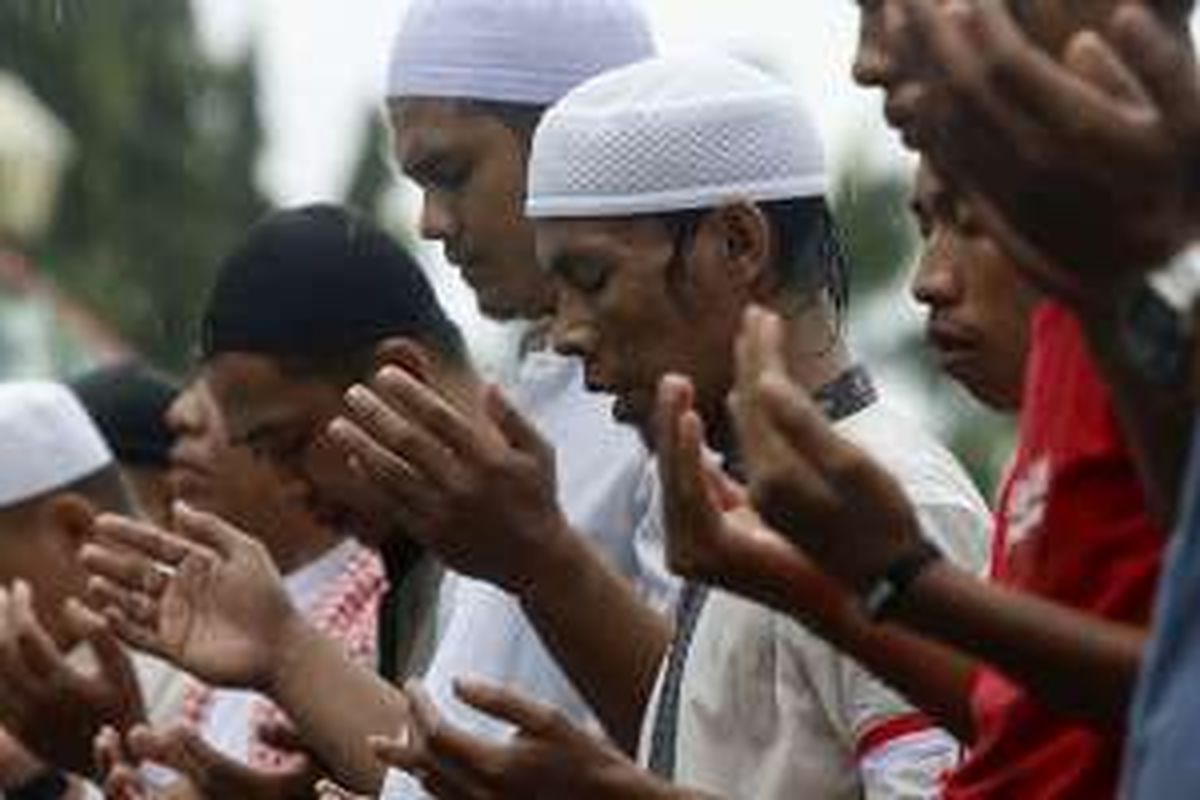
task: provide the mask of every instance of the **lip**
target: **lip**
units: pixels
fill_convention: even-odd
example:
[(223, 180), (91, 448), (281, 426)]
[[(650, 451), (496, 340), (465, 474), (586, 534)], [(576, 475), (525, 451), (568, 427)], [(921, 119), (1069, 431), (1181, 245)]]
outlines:
[(919, 108), (925, 92), (919, 85), (908, 83), (887, 91), (884, 106), (884, 115), (890, 127), (896, 130), (906, 145), (911, 148), (916, 148), (920, 142)]
[(953, 365), (973, 357), (978, 349), (978, 337), (968, 328), (960, 324), (947, 320), (934, 318), (929, 321), (926, 328), (926, 339), (937, 352), (943, 367), (948, 369)]

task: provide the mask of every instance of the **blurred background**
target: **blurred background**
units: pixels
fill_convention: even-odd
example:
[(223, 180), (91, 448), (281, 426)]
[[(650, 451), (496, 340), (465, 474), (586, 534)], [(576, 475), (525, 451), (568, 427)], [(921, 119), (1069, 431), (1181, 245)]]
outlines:
[[(69, 375), (97, 364), (139, 356), (178, 376), (190, 368), (197, 316), (219, 258), (254, 218), (272, 207), (316, 200), (343, 200), (372, 213), (415, 248), (488, 369), (501, 373), (512, 350), (512, 334), (483, 321), (437, 249), (413, 240), (417, 198), (392, 169), (379, 113), (390, 40), (408, 0), (4, 0), (0, 5), (0, 377)], [(942, 434), (990, 492), (1008, 454), (1012, 424), (985, 411), (930, 366), (920, 342), (921, 316), (906, 291), (917, 235), (906, 211), (913, 164), (883, 125), (879, 98), (854, 86), (849, 76), (858, 16), (852, 0), (646, 0), (663, 50), (718, 48), (750, 59), (791, 81), (813, 106), (826, 138), (837, 175), (836, 205), (855, 261), (852, 339), (894, 400)]]

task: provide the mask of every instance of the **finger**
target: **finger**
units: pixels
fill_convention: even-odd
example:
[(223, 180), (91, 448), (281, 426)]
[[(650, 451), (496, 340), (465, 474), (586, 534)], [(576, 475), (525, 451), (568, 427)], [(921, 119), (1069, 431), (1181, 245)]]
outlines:
[(684, 524), (689, 515), (696, 512), (698, 501), (703, 501), (703, 495), (696, 491), (698, 466), (692, 453), (686, 449), (681, 434), (681, 418), (690, 409), (693, 401), (693, 391), (690, 381), (682, 376), (666, 375), (660, 383), (656, 411), (657, 464), (663, 492), (664, 514), (668, 522), (668, 535), (672, 535), (678, 527)]
[(134, 768), (126, 764), (119, 764), (109, 771), (104, 781), (104, 796), (110, 800), (147, 800), (148, 796), (138, 771)]
[(170, 567), (176, 566), (196, 548), (179, 536), (158, 528), (154, 525), (113, 514), (104, 513), (98, 516), (93, 528), (98, 540), (119, 544), (155, 561)]
[(11, 595), (10, 617), (17, 640), (19, 658), (24, 672), (32, 678), (32, 685), (47, 688), (64, 678), (68, 671), (60, 650), (40, 623), (33, 607), (32, 591), (26, 581), (18, 580)]
[(93, 757), (102, 776), (107, 774), (123, 761), (123, 755), (120, 736), (112, 726), (104, 725), (97, 734), (93, 742)]
[(178, 501), (171, 507), (178, 530), (192, 541), (210, 549), (221, 557), (228, 558), (241, 551), (253, 546), (254, 539), (214, 514), (198, 510), (183, 501)]
[(80, 563), (91, 573), (102, 576), (125, 588), (157, 598), (162, 596), (170, 581), (170, 575), (155, 561), (137, 552), (113, 549), (100, 544), (84, 544), (79, 553)]
[(303, 738), (292, 724), (275, 720), (265, 722), (258, 727), (257, 734), (260, 741), (268, 747), (276, 750), (300, 754), (308, 754), (310, 748)]
[(548, 445), (536, 428), (527, 418), (514, 407), (499, 387), (489, 386), (485, 396), (486, 406), (489, 416), (512, 448), (524, 453), (545, 456), (549, 451)]
[(136, 591), (132, 591), (102, 576), (93, 576), (88, 580), (87, 592), (94, 606), (101, 608), (105, 618), (112, 622), (112, 617), (106, 612), (109, 607), (116, 607), (128, 621), (152, 630), (157, 628), (159, 616), (159, 605), (156, 600)]
[(64, 617), (79, 638), (88, 642), (96, 656), (99, 670), (95, 677), (89, 677), (72, 670), (69, 679), (81, 691), (96, 696), (113, 692), (127, 704), (121, 711), (128, 720), (142, 718), (141, 693), (138, 676), (129, 655), (104, 617), (88, 609), (77, 600), (71, 599), (64, 605)]
[(440, 485), (459, 468), (455, 456), (432, 435), (420, 426), (412, 424), (388, 405), (382, 397), (365, 386), (354, 386), (346, 394), (347, 416), (363, 434), (385, 452), (391, 453), (417, 473), (436, 484)]
[(1146, 107), (1150, 99), (1137, 77), (1121, 60), (1111, 47), (1095, 31), (1085, 30), (1073, 36), (1064, 50), (1063, 65), (1074, 74), (1107, 95), (1129, 107)]
[(476, 681), (456, 680), (454, 684), (455, 693), (463, 702), (488, 715), (512, 724), (523, 731), (536, 734), (544, 734), (557, 728), (561, 720), (560, 714), (548, 706), (500, 687)]
[(352, 461), (357, 471), (386, 492), (391, 500), (413, 514), (419, 515), (431, 508), (430, 483), (424, 474), (417, 474), (405, 460), (383, 446), (355, 423), (345, 418), (338, 418), (329, 425), (329, 437)]
[(426, 766), (427, 755), (421, 748), (414, 746), (414, 741), (411, 736), (403, 735), (399, 737), (390, 737), (372, 736), (368, 737), (368, 745), (377, 760), (386, 765), (406, 772), (413, 773)]
[(102, 606), (102, 613), (110, 627), (119, 639), (134, 649), (156, 655), (170, 661), (173, 654), (158, 634), (156, 626), (147, 626), (134, 621), (118, 606), (114, 602), (101, 600), (104, 590), (97, 590), (89, 583), (89, 590)]
[(749, 495), (746, 488), (736, 481), (717, 465), (705, 459), (703, 463), (703, 477), (706, 485), (718, 508), (722, 511), (728, 511), (749, 505)]
[(488, 767), (502, 760), (503, 752), (501, 747), (493, 745), (454, 728), (443, 720), (423, 687), (411, 681), (406, 687), (406, 693), (411, 700), (416, 730), (420, 743), (430, 761), (429, 768), (439, 773), (453, 785), (464, 791), (479, 784), (482, 775), (492, 774)]
[(131, 754), (138, 759), (152, 761), (173, 769), (187, 776), (204, 792), (208, 792), (249, 771), (245, 766), (225, 756), (211, 746), (194, 730), (179, 725), (162, 732), (157, 732), (144, 725), (139, 725), (129, 732), (127, 739)]
[(1195, 60), (1187, 43), (1168, 29), (1149, 5), (1125, 3), (1113, 14), (1109, 35), (1121, 58), (1130, 68), (1164, 114), (1165, 122), (1178, 132), (1194, 135), (1200, 127), (1200, 105), (1197, 101), (1200, 89)]
[(494, 437), (483, 435), (480, 426), (472, 424), (462, 412), (452, 406), (434, 390), (419, 381), (403, 369), (389, 365), (378, 373), (373, 383), (377, 390), (389, 400), (393, 408), (413, 424), (420, 427), (452, 452), (471, 461), (476, 458), (484, 447), (496, 444)]

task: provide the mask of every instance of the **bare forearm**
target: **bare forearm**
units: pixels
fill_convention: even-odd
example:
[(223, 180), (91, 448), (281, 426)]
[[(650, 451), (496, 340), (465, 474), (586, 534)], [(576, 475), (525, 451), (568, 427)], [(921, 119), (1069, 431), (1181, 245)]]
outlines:
[(940, 563), (927, 570), (912, 586), (897, 609), (897, 620), (917, 632), (935, 638), (997, 668), (1038, 696), (1043, 703), (1061, 713), (1103, 726), (1124, 724), (1141, 661), (1146, 632), (1135, 627), (1114, 623), (1028, 595), (989, 584), (948, 564)]
[(380, 790), (386, 771), (367, 745), (367, 737), (374, 735), (393, 736), (408, 723), (407, 703), (403, 693), (364, 667), (347, 658), (339, 645), (303, 621), (296, 619), (280, 655), (279, 666), (268, 688), (270, 698), (288, 714), (304, 741), (339, 782), (356, 792), (374, 794)]
[(545, 555), (521, 596), (522, 605), (548, 648), (601, 720), (611, 738), (629, 753), (635, 748), (643, 714), (659, 667), (670, 643), (671, 629), (669, 622), (638, 599), (632, 587), (591, 546), (574, 534), (566, 533), (554, 551)]

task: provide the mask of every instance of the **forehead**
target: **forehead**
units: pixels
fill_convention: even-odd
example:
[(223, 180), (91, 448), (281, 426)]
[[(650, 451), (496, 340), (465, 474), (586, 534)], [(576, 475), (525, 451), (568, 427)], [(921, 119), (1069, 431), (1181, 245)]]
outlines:
[(547, 269), (556, 269), (556, 263), (566, 259), (593, 258), (621, 259), (649, 252), (662, 246), (667, 237), (665, 226), (655, 217), (627, 217), (608, 219), (555, 219), (535, 221), (539, 262)]
[(264, 426), (283, 424), (310, 417), (316, 406), (338, 401), (340, 394), (335, 387), (316, 380), (303, 380), (286, 376), (275, 360), (261, 355), (241, 353), (225, 353), (214, 358), (205, 365), (204, 378), (230, 436), (235, 439), (242, 439)]
[(483, 145), (505, 130), (502, 124), (485, 114), (468, 110), (461, 101), (433, 98), (394, 100), (388, 101), (388, 113), (393, 133), (393, 142), (395, 154), (402, 167), (406, 168), (415, 160), (433, 157)]

